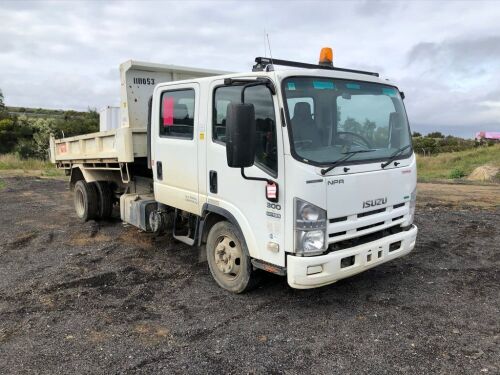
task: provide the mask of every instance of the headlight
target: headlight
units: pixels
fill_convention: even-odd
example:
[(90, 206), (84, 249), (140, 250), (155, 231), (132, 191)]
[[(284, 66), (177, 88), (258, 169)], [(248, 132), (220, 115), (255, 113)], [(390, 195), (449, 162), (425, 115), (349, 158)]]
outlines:
[(323, 249), (324, 245), (324, 231), (319, 230), (315, 230), (313, 231), (303, 232), (304, 234), (302, 241), (303, 247), (305, 251), (315, 251)]
[(295, 251), (300, 254), (305, 255), (315, 255), (323, 252), (326, 248), (326, 211), (310, 203), (297, 198), (295, 198)]
[(326, 211), (310, 203), (297, 198), (295, 198), (295, 223), (296, 221), (295, 229), (307, 229), (324, 228), (326, 225)]
[(318, 220), (319, 218), (321, 213), (318, 207), (314, 206), (310, 204), (304, 204), (301, 208), (299, 214), (301, 220), (313, 222)]

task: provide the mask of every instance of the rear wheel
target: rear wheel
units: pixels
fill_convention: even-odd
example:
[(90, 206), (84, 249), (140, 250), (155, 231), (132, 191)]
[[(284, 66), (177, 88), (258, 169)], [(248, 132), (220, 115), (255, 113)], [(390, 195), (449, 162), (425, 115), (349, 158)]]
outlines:
[(98, 214), (98, 194), (96, 188), (94, 184), (90, 184), (82, 180), (76, 182), (74, 190), (74, 203), (77, 216), (82, 220), (85, 221), (91, 220), (96, 218)]
[(225, 289), (235, 293), (241, 293), (252, 289), (256, 284), (255, 273), (251, 264), (243, 237), (234, 225), (226, 221), (222, 221), (215, 224), (210, 230), (207, 240), (206, 248), (208, 264), (212, 275), (218, 284)]
[(113, 207), (113, 200), (112, 191), (110, 186), (107, 182), (101, 181), (94, 182), (98, 193), (98, 199), (99, 203), (98, 208), (98, 219), (107, 219), (111, 216)]

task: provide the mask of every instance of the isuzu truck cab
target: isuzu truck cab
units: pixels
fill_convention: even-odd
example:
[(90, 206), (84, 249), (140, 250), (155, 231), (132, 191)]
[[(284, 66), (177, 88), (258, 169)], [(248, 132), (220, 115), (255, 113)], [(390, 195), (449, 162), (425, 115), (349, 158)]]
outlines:
[(394, 83), (381, 79), (377, 73), (333, 67), (331, 49), (323, 49), (318, 65), (258, 57), (252, 72), (235, 74), (130, 61), (122, 65), (122, 125), (116, 130), (51, 141), (51, 160), (66, 170), (74, 193), (77, 215), (83, 220), (108, 218), (114, 205), (120, 205), (121, 219), (147, 232), (162, 233), (169, 230), (177, 240), (204, 249), (211, 273), (219, 286), (239, 294), (254, 286), (259, 272), (263, 270), (285, 276), (291, 287), (304, 289), (327, 285), (407, 254), (414, 248), (417, 234), (414, 218), (416, 193), (416, 162), (402, 93)]

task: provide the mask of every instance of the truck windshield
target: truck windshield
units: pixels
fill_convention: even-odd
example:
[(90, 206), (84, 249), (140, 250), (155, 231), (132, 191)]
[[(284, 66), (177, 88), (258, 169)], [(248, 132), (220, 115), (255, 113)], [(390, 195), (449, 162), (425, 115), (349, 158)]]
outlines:
[[(290, 133), (292, 153), (303, 161), (318, 165), (328, 165), (344, 157), (346, 152), (366, 150), (355, 154), (349, 159), (348, 164), (387, 159), (397, 150), (411, 144), (411, 136), (403, 103), (398, 89), (392, 86), (375, 83), (318, 77), (291, 77), (284, 80), (283, 87)], [(400, 157), (404, 158), (411, 154), (413, 148), (407, 147)]]

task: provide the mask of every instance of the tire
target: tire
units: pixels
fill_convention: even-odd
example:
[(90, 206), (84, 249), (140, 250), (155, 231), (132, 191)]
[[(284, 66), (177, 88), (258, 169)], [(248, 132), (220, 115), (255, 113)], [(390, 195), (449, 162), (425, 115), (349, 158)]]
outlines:
[(102, 219), (106, 219), (110, 218), (112, 213), (113, 207), (113, 200), (112, 191), (109, 184), (103, 181), (98, 181), (94, 183), (96, 187), (98, 194), (98, 209), (97, 218)]
[(76, 182), (74, 190), (74, 200), (75, 210), (77, 215), (82, 221), (87, 222), (85, 221), (96, 219), (98, 214), (98, 194), (96, 189), (95, 184), (90, 184), (82, 180)]
[(211, 274), (219, 286), (234, 293), (242, 293), (250, 290), (255, 287), (257, 282), (255, 272), (253, 269), (244, 238), (237, 228), (231, 223), (226, 221), (222, 221), (217, 223), (210, 229), (207, 240), (206, 247), (207, 258)]

